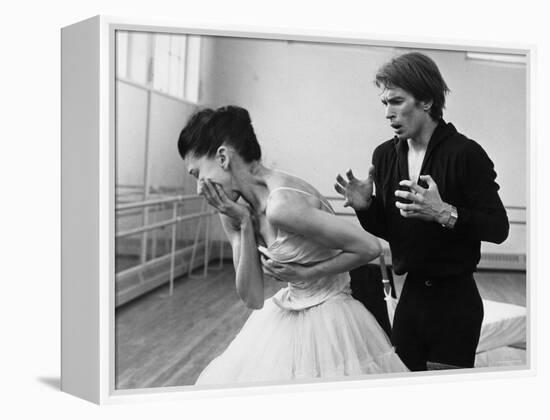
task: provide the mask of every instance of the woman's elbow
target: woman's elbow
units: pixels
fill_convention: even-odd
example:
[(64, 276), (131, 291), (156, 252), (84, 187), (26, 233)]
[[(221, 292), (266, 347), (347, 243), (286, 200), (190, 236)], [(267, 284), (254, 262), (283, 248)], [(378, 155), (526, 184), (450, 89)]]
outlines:
[(375, 240), (370, 242), (368, 246), (363, 247), (360, 254), (362, 260), (366, 261), (364, 262), (369, 262), (377, 258), (382, 254), (383, 250), (382, 246), (378, 240)]
[(375, 259), (381, 256), (383, 252), (383, 249), (381, 243), (377, 239), (376, 243), (373, 248), (372, 253), (372, 258), (370, 259)]
[(264, 300), (262, 299), (249, 299), (245, 301), (245, 304), (248, 309), (257, 310), (262, 309), (264, 305)]
[(247, 308), (255, 310), (262, 309), (264, 304), (263, 293), (260, 296), (260, 293), (248, 293), (244, 292), (246, 293), (239, 293), (241, 299), (244, 303)]

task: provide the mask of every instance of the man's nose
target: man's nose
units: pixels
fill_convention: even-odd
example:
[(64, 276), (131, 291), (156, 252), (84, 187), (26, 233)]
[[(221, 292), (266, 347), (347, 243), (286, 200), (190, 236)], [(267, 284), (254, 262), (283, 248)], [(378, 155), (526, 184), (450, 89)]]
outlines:
[(201, 195), (202, 193), (203, 187), (203, 183), (199, 180), (197, 183), (197, 195)]
[(390, 106), (386, 106), (385, 113), (385, 118), (388, 119), (392, 119), (395, 115), (393, 108)]

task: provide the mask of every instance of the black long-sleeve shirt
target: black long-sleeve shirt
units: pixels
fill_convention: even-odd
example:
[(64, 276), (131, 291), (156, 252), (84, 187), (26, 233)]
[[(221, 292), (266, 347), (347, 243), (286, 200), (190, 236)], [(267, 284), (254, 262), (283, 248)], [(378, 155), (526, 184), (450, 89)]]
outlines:
[[(369, 232), (388, 241), (390, 245), (394, 271), (398, 274), (411, 273), (429, 276), (451, 276), (475, 272), (480, 259), (480, 241), (502, 243), (508, 237), (509, 225), (507, 215), (498, 193), (499, 188), (493, 163), (481, 146), (458, 132), (452, 124), (440, 120), (428, 144), (420, 174), (431, 176), (437, 185), (443, 201), (456, 207), (458, 212), (458, 221), (452, 230), (437, 223), (403, 217), (395, 205), (395, 191), (403, 188), (398, 185), (401, 180), (409, 179), (408, 164), (408, 145), (406, 140), (391, 139), (378, 146), (373, 153), (375, 195), (368, 210), (356, 212), (361, 225)], [(421, 181), (420, 186), (427, 188)]]

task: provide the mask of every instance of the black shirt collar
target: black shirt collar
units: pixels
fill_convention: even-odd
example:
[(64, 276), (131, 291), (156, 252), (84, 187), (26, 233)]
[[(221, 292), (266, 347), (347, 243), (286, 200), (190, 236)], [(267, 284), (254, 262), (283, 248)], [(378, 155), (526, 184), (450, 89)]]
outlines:
[[(421, 174), (433, 151), (438, 145), (456, 132), (456, 128), (451, 123), (447, 123), (441, 118), (430, 138), (424, 159), (423, 167), (421, 170)], [(408, 148), (408, 144), (406, 139), (399, 139), (396, 135), (394, 138), (394, 144), (398, 160), (398, 166), (401, 179), (408, 179), (408, 162), (407, 158)]]
[[(457, 132), (455, 128), (451, 123), (446, 123), (442, 117), (438, 123), (435, 129), (430, 138), (427, 148), (426, 153), (426, 158), (436, 146), (451, 135)], [(394, 144), (398, 155), (408, 152), (408, 144), (406, 139), (399, 139), (396, 135), (394, 138)]]

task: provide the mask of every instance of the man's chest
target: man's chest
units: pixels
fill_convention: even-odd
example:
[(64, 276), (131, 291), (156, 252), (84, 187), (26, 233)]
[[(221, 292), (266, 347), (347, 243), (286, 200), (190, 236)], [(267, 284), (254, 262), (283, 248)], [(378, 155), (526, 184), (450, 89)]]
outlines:
[(379, 168), (375, 181), (377, 194), (379, 193), (384, 196), (385, 205), (395, 206), (395, 190), (409, 190), (399, 185), (402, 180), (413, 180), (424, 188), (428, 187), (426, 183), (418, 178), (422, 175), (430, 175), (435, 182), (442, 197), (457, 199), (461, 201), (464, 179), (462, 168), (460, 164), (460, 160), (456, 155), (450, 154), (430, 154), (428, 157), (425, 152), (420, 152), (404, 153), (400, 156), (394, 156), (394, 159), (388, 159)]
[(416, 150), (409, 149), (407, 156), (407, 170), (409, 179), (415, 182), (418, 182), (418, 179), (421, 173), (423, 163), (425, 158), (426, 150), (414, 151)]

